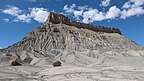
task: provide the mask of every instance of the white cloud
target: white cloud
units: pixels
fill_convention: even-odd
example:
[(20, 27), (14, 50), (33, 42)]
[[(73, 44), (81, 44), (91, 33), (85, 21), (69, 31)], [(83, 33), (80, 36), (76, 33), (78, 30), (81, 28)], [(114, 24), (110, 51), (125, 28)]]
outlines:
[(12, 7), (7, 8), (1, 11), (4, 13), (15, 17), (16, 18), (12, 21), (18, 22), (21, 21), (22, 22), (26, 22), (27, 23), (31, 21), (32, 19), (40, 23), (44, 23), (46, 20), (48, 16), (49, 12), (48, 13), (47, 9), (41, 8), (30, 8), (28, 13), (22, 13), (25, 11), (18, 9), (20, 8), (16, 7), (12, 6)]
[[(29, 22), (31, 19), (27, 16), (21, 13), (24, 12), (17, 7), (13, 6), (9, 6), (9, 7), (1, 11), (4, 13), (15, 17), (14, 21), (20, 21), (25, 22)], [(6, 22), (10, 20), (9, 19), (5, 19)]]
[(63, 11), (64, 9), (66, 13), (73, 13), (75, 17), (76, 16), (77, 18), (77, 16), (81, 16), (83, 12), (83, 8), (84, 10), (86, 6), (82, 7), (78, 6), (78, 10), (74, 9), (76, 8), (76, 4), (72, 4), (71, 6), (65, 5), (63, 9)]
[(83, 22), (86, 23), (90, 23), (94, 21), (100, 21), (105, 19), (104, 13), (100, 12), (96, 9), (91, 9), (89, 10), (84, 12), (82, 16), (83, 16)]
[(63, 9), (67, 12), (69, 12), (70, 13), (76, 11), (74, 9), (76, 6), (76, 4), (72, 4), (71, 6), (65, 5)]
[(88, 6), (86, 5), (84, 6), (78, 6), (78, 9), (81, 10), (87, 10), (88, 8)]
[(109, 10), (106, 15), (106, 18), (111, 19), (115, 18), (119, 16), (121, 12), (121, 10), (115, 6), (112, 6)]
[(98, 10), (96, 9), (90, 9), (92, 10), (86, 11), (83, 13), (83, 22), (86, 23), (90, 23), (94, 21), (95, 20), (94, 16), (95, 17), (97, 13), (98, 15)]
[(130, 0), (130, 2), (133, 2), (135, 6), (140, 6), (144, 4), (144, 0)]
[[(108, 9), (106, 9), (107, 11), (102, 10), (102, 11), (99, 10), (95, 8), (91, 8), (86, 5), (84, 6), (78, 6), (75, 4), (69, 5), (65, 5), (63, 9), (64, 11), (64, 15), (65, 13), (68, 14), (73, 14), (74, 18), (75, 19), (79, 20), (79, 18), (82, 22), (87, 23), (91, 23), (95, 21), (100, 21), (104, 20), (120, 18), (121, 19), (125, 19), (129, 17), (138, 15), (142, 15), (144, 14), (144, 10), (143, 6), (144, 4), (144, 0), (130, 0), (126, 2), (125, 1), (124, 6), (123, 4), (121, 8), (119, 8), (116, 6), (112, 6)], [(42, 23), (46, 21), (49, 14), (48, 10), (44, 8), (30, 8), (29, 7), (28, 12), (23, 12), (25, 11), (18, 8), (19, 7), (10, 6), (9, 7), (3, 10), (0, 10), (4, 13), (15, 17), (14, 21), (20, 22), (19, 21), (28, 23), (29, 22), (32, 20), (34, 20), (40, 23)], [(108, 6), (111, 0), (102, 0), (102, 1), (104, 5), (102, 6)], [(10, 21), (7, 19), (5, 19), (5, 21)]]
[(109, 6), (111, 0), (101, 0), (101, 6), (105, 7), (108, 6)]
[(127, 10), (123, 10), (121, 14), (121, 18), (124, 19), (126, 19), (128, 17), (138, 15), (144, 14), (144, 9), (141, 7), (137, 7), (135, 8), (131, 8)]
[(76, 16), (81, 16), (83, 12), (83, 10), (80, 11), (76, 10), (74, 12), (75, 17)]
[(144, 4), (144, 0), (130, 0), (124, 4), (122, 8), (126, 8), (127, 10), (127, 8), (138, 7), (142, 6)]
[(122, 8), (124, 9), (121, 11), (121, 17), (119, 18), (125, 19), (129, 17), (137, 15), (141, 15), (144, 14), (144, 8), (141, 6), (144, 5), (144, 0), (130, 0), (124, 4)]
[(126, 8), (126, 9), (131, 7), (131, 5), (132, 5), (130, 1), (129, 1), (125, 3), (122, 8)]
[(15, 16), (19, 16), (17, 15), (21, 14), (22, 11), (17, 7), (13, 6), (10, 6), (4, 10), (2, 10), (3, 13)]
[(18, 15), (16, 20), (19, 21), (26, 22), (30, 22), (31, 20), (31, 19), (30, 15), (26, 15), (25, 14), (21, 15)]
[(46, 21), (49, 14), (49, 13), (46, 9), (42, 8), (32, 8), (32, 11), (30, 13), (31, 18), (32, 18), (37, 21), (41, 23), (45, 22)]
[[(115, 19), (117, 18), (121, 19), (125, 19), (129, 17), (137, 15), (141, 15), (144, 14), (144, 10), (143, 7), (139, 6), (132, 6), (135, 5), (130, 2), (126, 2), (121, 9), (116, 6), (113, 6), (108, 9), (108, 11), (99, 11), (99, 10), (95, 8), (96, 9), (92, 8), (89, 8), (86, 6), (83, 7), (83, 6), (79, 6), (73, 5), (75, 6), (70, 6), (68, 5), (64, 6), (64, 11), (67, 13), (72, 13), (74, 15), (75, 19), (79, 19), (80, 16), (82, 18), (82, 22), (87, 23), (91, 23), (95, 21), (99, 21), (111, 19)], [(80, 9), (79, 9), (80, 7), (82, 8)], [(137, 3), (138, 5), (138, 2)]]
[(65, 12), (69, 13), (73, 13), (75, 17), (78, 17), (79, 16), (83, 18), (82, 22), (86, 23), (90, 23), (96, 21), (101, 21), (107, 19), (113, 19), (119, 16), (120, 14), (120, 12), (121, 10), (115, 6), (113, 6), (108, 10), (110, 11), (104, 12), (100, 11), (97, 9), (89, 8), (85, 7), (81, 7), (81, 9), (78, 8), (80, 7), (79, 5), (77, 10), (76, 5), (74, 6), (76, 7), (68, 7), (68, 6), (67, 4), (64, 8)]
[(115, 6), (112, 6), (109, 10), (109, 11), (105, 13), (105, 12), (98, 11), (97, 9), (91, 9), (87, 11), (86, 10), (83, 14), (83, 19), (84, 17), (83, 22), (85, 23), (89, 23), (95, 21), (100, 21), (108, 19), (113, 19), (119, 16), (120, 14), (120, 9)]

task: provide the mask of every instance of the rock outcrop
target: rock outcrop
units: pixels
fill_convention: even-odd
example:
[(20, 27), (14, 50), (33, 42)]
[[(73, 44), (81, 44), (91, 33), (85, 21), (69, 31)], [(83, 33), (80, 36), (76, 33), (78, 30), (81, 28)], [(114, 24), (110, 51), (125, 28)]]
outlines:
[(48, 18), (46, 22), (44, 23), (48, 23), (59, 24), (61, 23), (66, 24), (70, 24), (71, 22), (69, 18), (64, 16), (65, 15), (59, 14), (55, 14), (57, 13), (50, 12), (48, 16)]
[(118, 28), (110, 27), (99, 26), (95, 26), (88, 24), (78, 22), (72, 21), (67, 17), (63, 16), (65, 15), (53, 13), (51, 11), (51, 14), (50, 12), (47, 20), (45, 24), (53, 23), (54, 24), (65, 24), (70, 26), (74, 26), (78, 28), (82, 28), (92, 30), (98, 32), (113, 33), (115, 33), (122, 34)]
[[(123, 81), (143, 81), (143, 73), (144, 75), (143, 69), (144, 71), (143, 64), (144, 48), (132, 41), (123, 36), (119, 29), (110, 27), (98, 26), (94, 26), (87, 24), (72, 21), (63, 15), (54, 13), (50, 13), (46, 22), (41, 26), (29, 33), (20, 41), (7, 48), (0, 50), (0, 80), (5, 81), (67, 81)], [(15, 57), (17, 60), (16, 62), (21, 64), (23, 66), (10, 66), (9, 62), (11, 59), (11, 57)], [(51, 67), (56, 65), (61, 67)], [(59, 63), (55, 62), (59, 60)]]

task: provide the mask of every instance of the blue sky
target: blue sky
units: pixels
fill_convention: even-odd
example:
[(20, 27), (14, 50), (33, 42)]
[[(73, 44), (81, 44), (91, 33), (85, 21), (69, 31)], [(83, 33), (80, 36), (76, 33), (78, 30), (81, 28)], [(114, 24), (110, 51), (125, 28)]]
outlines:
[(93, 24), (96, 25), (100, 25), (118, 27), (127, 38), (132, 40), (139, 44), (144, 46), (144, 0), (0, 0), (0, 48), (3, 48), (13, 44), (21, 40), (26, 34), (42, 24), (48, 18), (46, 18), (50, 11), (51, 12), (55, 12), (63, 14), (70, 17), (72, 19), (80, 22)]

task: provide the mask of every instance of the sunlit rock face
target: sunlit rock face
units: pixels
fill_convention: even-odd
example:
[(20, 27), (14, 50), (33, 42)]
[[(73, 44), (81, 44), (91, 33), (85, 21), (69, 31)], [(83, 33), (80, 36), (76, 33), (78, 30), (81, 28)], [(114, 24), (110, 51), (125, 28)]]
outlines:
[[(144, 81), (144, 74), (143, 70), (144, 62), (144, 48), (138, 45), (134, 42), (130, 40), (123, 36), (119, 29), (110, 27), (98, 26), (94, 26), (87, 24), (72, 21), (67, 17), (63, 15), (50, 12), (47, 21), (41, 26), (28, 33), (22, 40), (4, 49), (0, 49), (0, 81)], [(21, 66), (13, 66), (12, 62), (17, 62)], [(55, 62), (61, 63), (56, 67), (52, 66), (56, 63)]]
[(48, 18), (46, 22), (45, 23), (49, 24), (47, 23), (60, 24), (61, 23), (66, 24), (70, 24), (70, 19), (67, 17), (61, 14), (57, 14), (52, 12), (50, 12), (48, 16)]

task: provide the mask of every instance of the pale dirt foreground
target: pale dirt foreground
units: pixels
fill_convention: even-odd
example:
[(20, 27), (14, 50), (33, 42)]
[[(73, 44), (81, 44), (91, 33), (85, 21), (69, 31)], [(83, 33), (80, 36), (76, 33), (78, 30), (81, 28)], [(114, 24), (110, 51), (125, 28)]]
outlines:
[[(52, 65), (38, 66), (4, 66), (0, 66), (0, 81), (144, 81), (144, 70), (143, 63), (141, 66), (140, 62), (138, 65), (128, 65), (126, 64), (122, 65), (119, 63), (120, 65), (107, 66), (95, 64), (91, 64), (84, 67), (71, 65), (67, 65), (65, 64), (59, 67), (53, 67)], [(131, 64), (133, 64), (132, 62)]]

